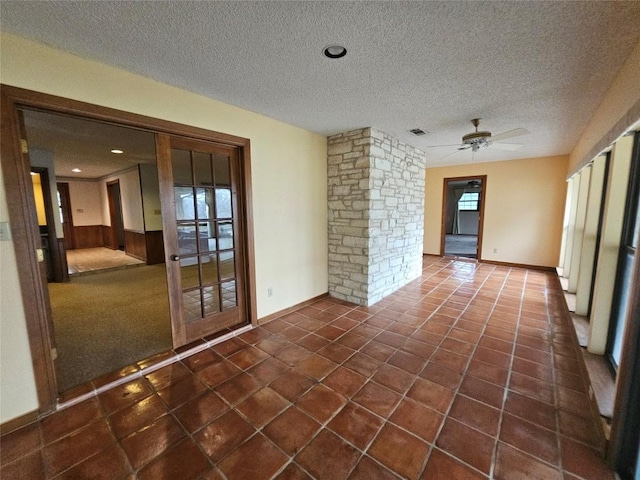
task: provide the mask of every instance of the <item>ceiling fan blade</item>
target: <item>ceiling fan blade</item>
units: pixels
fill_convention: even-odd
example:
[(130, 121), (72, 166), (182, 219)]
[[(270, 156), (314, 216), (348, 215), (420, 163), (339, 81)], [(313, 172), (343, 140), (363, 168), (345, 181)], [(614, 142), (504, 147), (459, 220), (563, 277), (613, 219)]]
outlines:
[(531, 133), (527, 130), (522, 128), (518, 128), (513, 130), (505, 132), (502, 133), (491, 137), (492, 142), (501, 141), (510, 138), (523, 135), (529, 134)]
[(522, 144), (517, 144), (497, 143), (492, 143), (487, 147), (490, 148), (500, 150), (510, 151), (514, 151), (522, 147), (524, 145)]
[(441, 161), (447, 158), (456, 154), (460, 153), (460, 150), (456, 150), (456, 151), (438, 159), (438, 161)]
[(462, 145), (458, 144), (452, 144), (450, 145), (432, 145), (424, 147), (426, 148), (432, 148), (449, 147), (459, 147)]

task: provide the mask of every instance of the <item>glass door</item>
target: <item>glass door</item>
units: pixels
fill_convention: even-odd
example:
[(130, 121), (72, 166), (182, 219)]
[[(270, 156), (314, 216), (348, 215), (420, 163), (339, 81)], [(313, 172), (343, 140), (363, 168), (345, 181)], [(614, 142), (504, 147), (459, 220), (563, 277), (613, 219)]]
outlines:
[(237, 148), (182, 138), (158, 135), (158, 155), (163, 165), (159, 168), (163, 208), (168, 214), (163, 218), (167, 272), (169, 283), (174, 346), (180, 346), (248, 321), (244, 291), (244, 254), (239, 216), (241, 196), (236, 194), (239, 171)]

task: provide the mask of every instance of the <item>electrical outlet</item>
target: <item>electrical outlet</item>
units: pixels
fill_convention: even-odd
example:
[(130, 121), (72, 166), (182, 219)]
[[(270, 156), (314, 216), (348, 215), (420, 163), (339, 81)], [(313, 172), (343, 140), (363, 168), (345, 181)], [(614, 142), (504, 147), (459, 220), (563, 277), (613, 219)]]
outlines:
[(267, 295), (268, 297), (272, 297), (273, 295), (273, 291), (272, 287), (269, 287), (267, 291)]
[(497, 248), (494, 248), (493, 251), (493, 253), (497, 253), (498, 252)]

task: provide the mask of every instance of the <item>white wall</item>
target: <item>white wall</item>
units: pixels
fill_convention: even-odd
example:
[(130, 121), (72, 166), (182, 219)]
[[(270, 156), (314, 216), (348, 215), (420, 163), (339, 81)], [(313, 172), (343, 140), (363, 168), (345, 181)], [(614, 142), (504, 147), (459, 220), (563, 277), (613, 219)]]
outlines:
[(102, 204), (98, 182), (91, 180), (79, 180), (63, 179), (59, 181), (69, 183), (69, 193), (72, 219), (74, 227), (100, 225), (102, 225)]
[[(96, 62), (80, 58), (12, 35), (2, 34), (0, 81), (5, 84), (33, 90), (247, 138), (251, 140), (253, 215), (256, 267), (257, 313), (260, 318), (327, 292), (327, 191), (326, 138), (290, 125)], [(23, 354), (8, 374), (0, 380), (3, 386), (16, 381), (33, 382), (31, 361)], [(0, 421), (6, 421), (13, 415), (33, 410), (33, 402), (16, 400), (11, 395), (3, 396)], [(10, 271), (5, 275), (4, 268), (0, 284), (2, 290), (16, 288), (18, 275)], [(13, 320), (24, 328), (24, 315), (14, 315)], [(273, 288), (273, 297), (267, 297), (267, 288)], [(13, 414), (5, 416), (5, 403), (8, 411)], [(13, 342), (11, 335), (6, 341)]]
[(145, 230), (143, 213), (142, 196), (140, 185), (140, 176), (137, 166), (125, 171), (105, 177), (100, 180), (100, 188), (99, 192), (101, 197), (102, 207), (101, 219), (102, 225), (111, 226), (109, 205), (107, 189), (107, 183), (115, 180), (119, 181), (122, 210), (123, 226), (125, 230), (131, 230), (141, 232)]

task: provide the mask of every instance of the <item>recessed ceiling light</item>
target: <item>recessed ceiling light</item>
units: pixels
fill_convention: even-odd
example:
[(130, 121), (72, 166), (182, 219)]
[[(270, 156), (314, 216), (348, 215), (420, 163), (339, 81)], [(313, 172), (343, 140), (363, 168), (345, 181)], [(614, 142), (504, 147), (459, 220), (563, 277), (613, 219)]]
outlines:
[(116, 154), (120, 154), (124, 153), (123, 150), (117, 149), (113, 149), (112, 148), (111, 153)]
[(73, 170), (72, 168), (72, 172), (76, 173), (80, 173), (81, 171), (82, 170), (78, 168), (74, 168)]
[(323, 48), (323, 55), (328, 58), (333, 59), (344, 57), (347, 53), (347, 49), (343, 46), (339, 45), (331, 45)]

